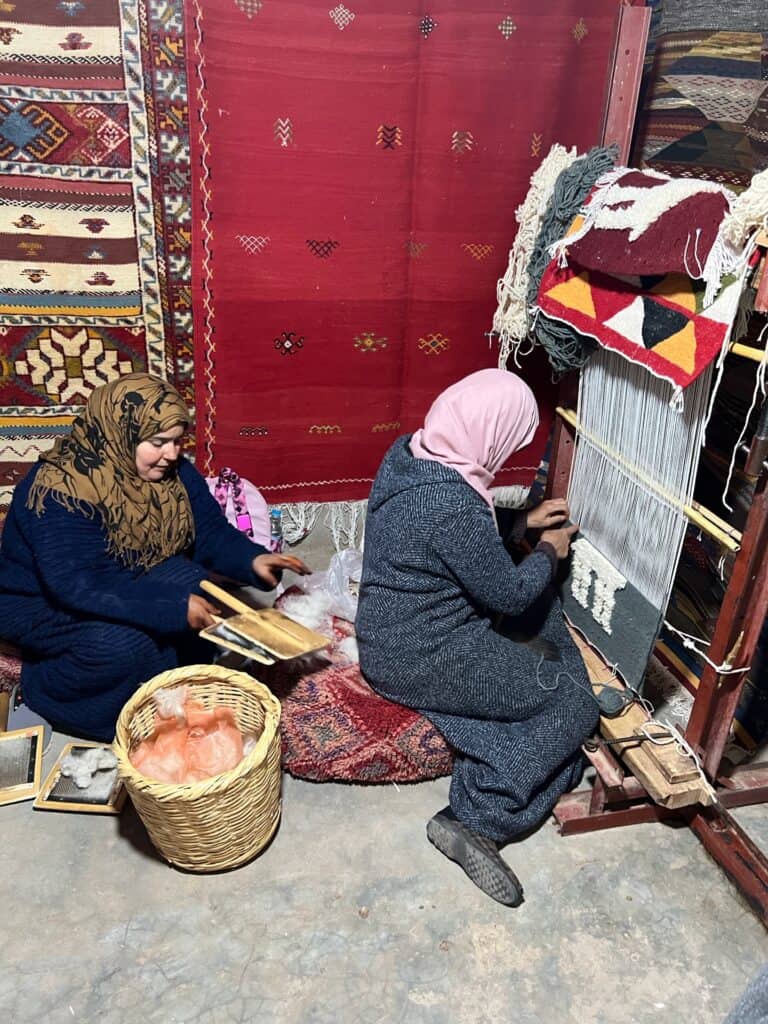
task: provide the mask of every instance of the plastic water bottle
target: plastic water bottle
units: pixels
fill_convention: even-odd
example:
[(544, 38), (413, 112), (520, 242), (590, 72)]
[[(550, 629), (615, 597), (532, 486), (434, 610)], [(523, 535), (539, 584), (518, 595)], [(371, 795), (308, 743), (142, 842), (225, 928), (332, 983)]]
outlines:
[(280, 508), (271, 508), (269, 513), (270, 523), (270, 534), (269, 547), (270, 551), (277, 553), (282, 552), (283, 548), (282, 514)]

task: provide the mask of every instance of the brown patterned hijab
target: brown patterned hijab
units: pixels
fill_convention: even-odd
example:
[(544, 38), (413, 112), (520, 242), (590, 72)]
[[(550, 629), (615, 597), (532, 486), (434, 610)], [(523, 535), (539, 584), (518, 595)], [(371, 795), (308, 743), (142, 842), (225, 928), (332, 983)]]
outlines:
[(186, 548), (194, 539), (194, 524), (188, 494), (175, 472), (157, 482), (144, 481), (138, 476), (135, 459), (137, 445), (173, 427), (189, 423), (189, 413), (179, 393), (164, 380), (141, 373), (132, 373), (94, 390), (82, 414), (75, 419), (70, 435), (57, 441), (51, 450), (40, 457), (41, 461), (26, 504), (39, 515), (44, 512), (44, 501), (48, 495), (65, 507), (92, 516), (99, 512), (107, 535), (109, 552), (125, 566), (148, 569)]

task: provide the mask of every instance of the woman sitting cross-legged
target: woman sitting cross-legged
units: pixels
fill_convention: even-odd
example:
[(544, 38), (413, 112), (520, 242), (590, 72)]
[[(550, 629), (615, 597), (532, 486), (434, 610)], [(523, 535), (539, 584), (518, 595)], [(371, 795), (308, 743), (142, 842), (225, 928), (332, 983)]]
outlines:
[(63, 731), (107, 741), (112, 738), (118, 713), (139, 684), (158, 673), (181, 664), (209, 661), (216, 647), (198, 638), (196, 631), (213, 623), (217, 609), (202, 596), (200, 584), (212, 571), (241, 584), (272, 590), (284, 568), (304, 575), (309, 569), (296, 557), (268, 552), (228, 523), (199, 472), (179, 452), (190, 416), (179, 393), (161, 379), (136, 372), (95, 390), (69, 434), (45, 454), (15, 490), (0, 546), (0, 637), (22, 647), (21, 687), (26, 704)]
[[(540, 418), (532, 392), (520, 378), (501, 370), (483, 370), (453, 385), (435, 400), (420, 431), (397, 440), (386, 455), (375, 480), (368, 507), (364, 561), (356, 625), (361, 668), (373, 688), (387, 698), (421, 712), (434, 723), (455, 752), (449, 807), (435, 815), (426, 826), (429, 840), (448, 857), (458, 862), (481, 889), (503, 904), (518, 905), (523, 895), (519, 881), (499, 853), (499, 846), (535, 827), (548, 815), (559, 796), (579, 781), (583, 766), (580, 745), (597, 724), (598, 711), (582, 659), (567, 629), (553, 584), (559, 560), (567, 556), (574, 527), (561, 528), (568, 514), (565, 502), (551, 501), (518, 516), (512, 530), (520, 540), (526, 527), (543, 529), (535, 550), (516, 565), (500, 537), (489, 485), (510, 455), (530, 443)], [(506, 615), (505, 636), (496, 625)]]

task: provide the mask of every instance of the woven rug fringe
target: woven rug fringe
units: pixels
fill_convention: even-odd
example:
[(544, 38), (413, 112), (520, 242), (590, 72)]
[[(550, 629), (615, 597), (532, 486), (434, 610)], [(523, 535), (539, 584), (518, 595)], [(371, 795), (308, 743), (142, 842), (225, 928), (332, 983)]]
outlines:
[(284, 539), (291, 546), (297, 544), (309, 535), (319, 523), (330, 531), (336, 552), (352, 547), (362, 549), (364, 541), (365, 513), (367, 506), (367, 500), (357, 501), (329, 502), (304, 502), (281, 505)]
[[(363, 549), (367, 500), (338, 502), (304, 502), (280, 505), (282, 513), (283, 535), (287, 544), (293, 546), (301, 542), (319, 525), (324, 526), (330, 532), (336, 552), (349, 548)], [(490, 489), (496, 506), (504, 508), (524, 508), (529, 497), (530, 487), (526, 485), (509, 485)]]
[(522, 485), (510, 485), (495, 488), (491, 488), (491, 492), (495, 506), (502, 508), (506, 508), (521, 509), (525, 507), (529, 497), (531, 487)]
[(509, 356), (520, 344), (528, 333), (529, 327), (527, 305), (529, 259), (554, 187), (560, 173), (578, 158), (576, 148), (568, 150), (556, 143), (530, 178), (530, 187), (524, 201), (516, 210), (515, 217), (519, 226), (509, 254), (509, 263), (503, 278), (497, 283), (497, 298), (498, 306), (493, 319), (492, 332), (500, 336), (499, 368), (505, 368)]
[[(527, 300), (529, 312), (533, 314), (541, 279), (550, 260), (549, 246), (564, 234), (581, 207), (598, 178), (612, 168), (617, 157), (617, 148), (612, 146), (594, 148), (564, 169), (556, 181), (534, 245), (532, 249), (528, 266), (528, 287)], [(532, 328), (532, 339), (545, 348), (551, 365), (556, 375), (582, 367), (593, 348), (574, 330), (565, 332), (557, 328), (550, 332), (550, 322), (538, 315)]]

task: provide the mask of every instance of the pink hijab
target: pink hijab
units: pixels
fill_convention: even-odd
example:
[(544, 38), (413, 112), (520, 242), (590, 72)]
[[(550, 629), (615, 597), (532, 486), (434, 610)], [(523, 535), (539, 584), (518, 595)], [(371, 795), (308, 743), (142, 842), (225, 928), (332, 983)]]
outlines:
[(493, 502), (489, 489), (495, 475), (513, 453), (529, 444), (539, 423), (539, 413), (532, 391), (521, 378), (510, 372), (497, 369), (484, 369), (470, 375), (452, 385), (438, 396), (427, 413), (423, 427), (412, 435), (409, 446), (414, 457), (436, 461), (457, 471), (494, 511)]

